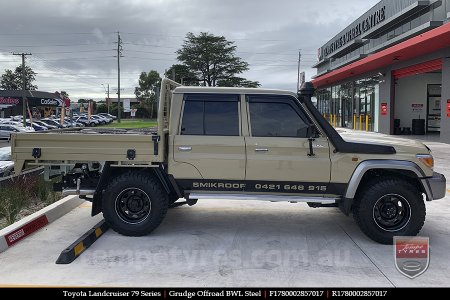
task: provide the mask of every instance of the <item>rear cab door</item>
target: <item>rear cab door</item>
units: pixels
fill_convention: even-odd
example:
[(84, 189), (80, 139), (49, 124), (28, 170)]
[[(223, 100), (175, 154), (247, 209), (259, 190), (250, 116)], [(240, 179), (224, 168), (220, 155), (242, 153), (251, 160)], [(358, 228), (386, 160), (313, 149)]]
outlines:
[(245, 177), (246, 156), (245, 149), (245, 140), (242, 133), (241, 98), (239, 94), (208, 93), (187, 93), (183, 95), (179, 126), (175, 131), (173, 142), (173, 161), (169, 168), (170, 173), (176, 178), (177, 182), (183, 189), (188, 191), (199, 190), (216, 192), (223, 191), (241, 191)]

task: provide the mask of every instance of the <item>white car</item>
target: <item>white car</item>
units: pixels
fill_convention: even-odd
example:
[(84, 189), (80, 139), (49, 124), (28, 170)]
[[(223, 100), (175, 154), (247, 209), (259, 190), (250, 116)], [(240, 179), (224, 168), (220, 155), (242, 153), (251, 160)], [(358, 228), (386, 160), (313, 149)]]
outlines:
[(12, 134), (14, 133), (27, 132), (34, 132), (34, 129), (32, 128), (19, 126), (15, 125), (0, 123), (0, 139), (10, 139)]

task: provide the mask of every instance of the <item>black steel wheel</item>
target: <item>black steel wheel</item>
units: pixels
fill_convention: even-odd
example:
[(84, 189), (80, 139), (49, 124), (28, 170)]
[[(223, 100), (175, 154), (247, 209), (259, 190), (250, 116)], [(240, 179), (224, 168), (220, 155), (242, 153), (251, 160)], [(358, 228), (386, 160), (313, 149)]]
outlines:
[(149, 216), (151, 209), (151, 202), (149, 196), (142, 190), (138, 188), (129, 188), (124, 190), (117, 196), (115, 204), (116, 212), (123, 221), (128, 223), (135, 224), (139, 223), (143, 221)]
[(403, 197), (399, 195), (393, 194), (388, 194), (378, 199), (373, 208), (373, 217), (376, 224), (382, 229), (388, 231), (397, 231), (403, 229), (409, 221), (411, 217), (411, 208), (408, 201)]
[(368, 182), (359, 188), (352, 210), (354, 219), (360, 228), (368, 237), (377, 242), (384, 244), (392, 244), (394, 236), (414, 236), (418, 234), (423, 226), (425, 220), (426, 212), (425, 204), (421, 193), (413, 183), (406, 179), (391, 177), (380, 177)]
[(145, 235), (153, 231), (160, 225), (166, 214), (168, 207), (168, 195), (161, 186), (160, 182), (156, 179), (151, 171), (145, 172), (135, 170), (119, 175), (112, 180), (103, 193), (102, 205), (102, 209), (105, 220), (113, 230), (124, 235), (131, 236), (140, 236)]

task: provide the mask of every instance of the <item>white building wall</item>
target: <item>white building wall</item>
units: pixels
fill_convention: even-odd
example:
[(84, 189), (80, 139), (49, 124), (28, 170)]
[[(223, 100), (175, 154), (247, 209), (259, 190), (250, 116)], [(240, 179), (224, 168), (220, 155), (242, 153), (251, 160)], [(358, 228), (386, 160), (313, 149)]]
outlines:
[[(390, 134), (391, 126), (391, 115), (392, 111), (391, 98), (391, 81), (392, 79), (390, 75), (392, 70), (389, 68), (382, 71), (385, 75), (379, 85), (379, 100), (378, 107), (379, 105), (378, 113), (374, 116), (377, 116), (378, 120), (378, 130), (375, 131), (377, 132), (386, 134)], [(380, 107), (382, 103), (386, 103), (388, 110), (386, 115), (381, 115)]]
[[(426, 119), (427, 115), (427, 84), (442, 84), (442, 75), (439, 73), (431, 73), (429, 74), (422, 74), (404, 78), (398, 79), (395, 85), (395, 106), (394, 119), (400, 119), (400, 127), (412, 127), (412, 119)], [(423, 112), (413, 112), (412, 108), (412, 104), (423, 104)]]

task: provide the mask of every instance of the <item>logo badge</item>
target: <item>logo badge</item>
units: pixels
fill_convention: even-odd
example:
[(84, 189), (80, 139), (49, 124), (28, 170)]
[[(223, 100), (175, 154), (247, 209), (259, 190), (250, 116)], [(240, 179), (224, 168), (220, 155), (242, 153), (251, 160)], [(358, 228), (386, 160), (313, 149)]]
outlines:
[(424, 273), (427, 269), (429, 265), (429, 237), (394, 237), (394, 256), (397, 270), (404, 275), (412, 279)]

